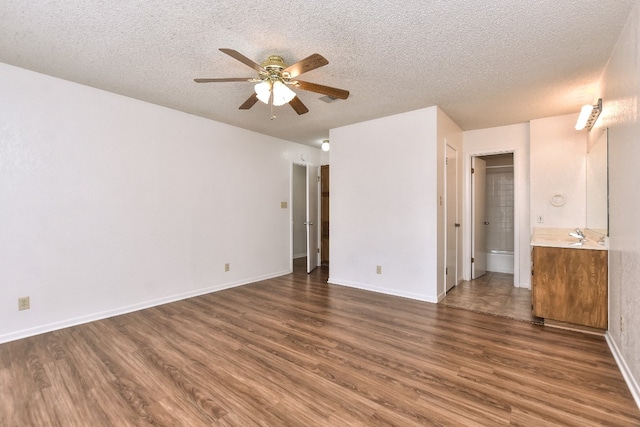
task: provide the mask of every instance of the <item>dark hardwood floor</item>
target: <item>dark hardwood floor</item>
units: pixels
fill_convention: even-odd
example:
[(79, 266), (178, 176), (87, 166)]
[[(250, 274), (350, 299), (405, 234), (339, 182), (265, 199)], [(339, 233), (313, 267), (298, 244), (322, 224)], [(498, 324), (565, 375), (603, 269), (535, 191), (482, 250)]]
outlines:
[(289, 275), (0, 345), (0, 426), (205, 426), (324, 426), (511, 425), (532, 426), (565, 425), (640, 425), (640, 414), (603, 337), (538, 326), (534, 324), (437, 305), (327, 284), (327, 268), (320, 268), (310, 275), (297, 271)]

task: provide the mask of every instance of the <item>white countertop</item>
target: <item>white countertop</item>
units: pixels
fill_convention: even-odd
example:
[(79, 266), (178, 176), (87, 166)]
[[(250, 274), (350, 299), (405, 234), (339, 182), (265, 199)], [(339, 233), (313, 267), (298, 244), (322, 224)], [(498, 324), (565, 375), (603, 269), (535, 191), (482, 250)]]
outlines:
[(581, 229), (585, 235), (586, 240), (582, 242), (578, 239), (568, 234), (576, 229), (572, 228), (534, 228), (534, 233), (531, 242), (531, 246), (538, 246), (564, 248), (577, 249), (602, 250), (608, 250), (608, 238), (604, 236), (604, 245), (599, 243), (603, 235), (599, 234), (587, 229)]

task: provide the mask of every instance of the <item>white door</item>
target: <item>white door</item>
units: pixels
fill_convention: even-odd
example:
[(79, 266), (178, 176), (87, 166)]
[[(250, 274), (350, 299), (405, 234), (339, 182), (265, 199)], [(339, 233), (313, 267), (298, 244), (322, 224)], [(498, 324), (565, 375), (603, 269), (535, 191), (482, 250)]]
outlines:
[(307, 272), (309, 273), (315, 269), (318, 265), (319, 252), (318, 237), (318, 202), (319, 168), (307, 165), (307, 191), (306, 198), (307, 205), (306, 214), (307, 246)]
[(472, 184), (471, 186), (472, 190), (471, 198), (472, 226), (471, 234), (472, 244), (472, 269), (471, 276), (473, 280), (486, 274), (487, 259), (486, 248), (486, 225), (485, 212), (486, 190), (486, 163), (483, 159), (476, 157), (472, 157), (472, 172), (471, 176)]
[(445, 206), (446, 212), (446, 246), (445, 250), (446, 256), (445, 274), (446, 292), (455, 286), (457, 281), (457, 243), (458, 239), (457, 234), (457, 198), (457, 151), (448, 145), (446, 147), (446, 159), (445, 163), (446, 173), (445, 177), (446, 183), (446, 202)]

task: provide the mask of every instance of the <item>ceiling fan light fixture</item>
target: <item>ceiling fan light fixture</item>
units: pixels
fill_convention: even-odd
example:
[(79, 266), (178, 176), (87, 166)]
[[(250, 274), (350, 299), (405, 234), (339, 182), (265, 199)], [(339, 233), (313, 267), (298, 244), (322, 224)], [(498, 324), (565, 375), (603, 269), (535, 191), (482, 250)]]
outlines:
[(271, 86), (270, 82), (266, 81), (262, 81), (262, 82), (256, 84), (254, 88), (256, 94), (258, 99), (262, 102), (266, 104), (270, 103), (269, 102), (270, 94), (271, 90)]
[(328, 64), (328, 62), (322, 55), (315, 53), (291, 65), (287, 65), (279, 55), (271, 55), (260, 65), (234, 49), (221, 48), (218, 50), (258, 72), (257, 78), (236, 77), (214, 78), (194, 78), (195, 83), (232, 82), (250, 82), (257, 83), (254, 87), (255, 94), (251, 95), (238, 109), (247, 110), (251, 108), (259, 101), (270, 106), (272, 119), (275, 118), (273, 111), (273, 106), (281, 106), (288, 103), (298, 115), (308, 113), (308, 109), (293, 90), (287, 86), (292, 85), (302, 90), (323, 94), (330, 98), (348, 99), (349, 91), (319, 84), (298, 80), (294, 80), (300, 75)]
[(290, 89), (283, 83), (279, 81), (273, 82), (273, 106), (280, 106), (288, 103), (296, 96), (295, 92)]
[(257, 96), (260, 101), (268, 105), (271, 92), (273, 89), (273, 106), (281, 106), (290, 102), (296, 95), (294, 91), (293, 91), (280, 81), (276, 81), (272, 83), (269, 81), (264, 81), (255, 85), (255, 91)]

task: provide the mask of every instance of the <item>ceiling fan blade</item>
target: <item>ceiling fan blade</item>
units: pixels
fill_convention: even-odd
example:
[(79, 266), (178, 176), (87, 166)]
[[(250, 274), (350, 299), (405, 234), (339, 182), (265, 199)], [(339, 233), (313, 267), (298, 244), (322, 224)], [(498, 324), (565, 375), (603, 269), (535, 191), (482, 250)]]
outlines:
[(265, 70), (264, 68), (255, 62), (238, 52), (233, 49), (221, 48), (219, 50), (228, 55), (250, 67), (259, 72), (264, 72)]
[(298, 96), (295, 96), (289, 103), (299, 116), (300, 115), (307, 113), (309, 111), (307, 107), (301, 101)]
[(329, 62), (322, 55), (315, 53), (308, 57), (288, 67), (283, 71), (289, 73), (292, 78), (312, 70), (328, 64)]
[(258, 94), (254, 93), (238, 108), (241, 109), (245, 109), (243, 110), (250, 109), (258, 100), (257, 95)]
[(254, 80), (253, 78), (197, 78), (193, 80), (197, 83), (223, 82), (243, 82), (245, 81), (250, 82)]
[(301, 89), (305, 90), (319, 93), (330, 96), (334, 98), (347, 99), (349, 95), (349, 91), (332, 87), (322, 85), (298, 80), (294, 85)]

